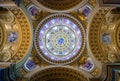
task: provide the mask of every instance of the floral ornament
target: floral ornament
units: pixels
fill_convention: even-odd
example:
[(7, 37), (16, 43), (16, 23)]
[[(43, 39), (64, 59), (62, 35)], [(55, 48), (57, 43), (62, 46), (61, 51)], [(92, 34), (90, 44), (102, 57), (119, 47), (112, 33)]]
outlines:
[(11, 32), (10, 34), (9, 32), (8, 41), (12, 43), (16, 41), (18, 38), (18, 33), (16, 32)]

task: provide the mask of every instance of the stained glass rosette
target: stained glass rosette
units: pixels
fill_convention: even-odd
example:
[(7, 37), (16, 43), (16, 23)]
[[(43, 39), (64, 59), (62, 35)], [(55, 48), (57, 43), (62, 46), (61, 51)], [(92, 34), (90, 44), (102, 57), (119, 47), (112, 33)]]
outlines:
[(47, 21), (45, 22), (47, 23), (44, 23), (39, 31), (38, 38), (38, 44), (40, 49), (43, 54), (42, 56), (44, 56), (44, 57), (49, 59), (53, 61), (57, 61), (57, 62), (70, 60), (71, 59), (76, 56), (79, 51), (82, 47), (83, 41), (82, 33), (80, 29), (73, 21), (68, 18), (62, 17), (56, 17), (51, 19)]

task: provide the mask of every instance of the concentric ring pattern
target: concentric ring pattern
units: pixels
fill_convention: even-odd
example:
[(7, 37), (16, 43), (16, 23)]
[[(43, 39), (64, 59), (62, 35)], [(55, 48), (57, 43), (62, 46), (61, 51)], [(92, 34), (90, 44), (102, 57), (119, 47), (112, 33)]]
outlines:
[(84, 29), (78, 20), (77, 20), (73, 17), (69, 15), (65, 14), (55, 14), (51, 15), (46, 18), (42, 21), (41, 21), (36, 30), (36, 38), (35, 36), (36, 40), (35, 43), (37, 50), (37, 51), (41, 57), (47, 61), (54, 63), (67, 63), (75, 59), (76, 59), (76, 57), (80, 56), (82, 51), (84, 47), (84, 41), (85, 43), (84, 39), (85, 37)]

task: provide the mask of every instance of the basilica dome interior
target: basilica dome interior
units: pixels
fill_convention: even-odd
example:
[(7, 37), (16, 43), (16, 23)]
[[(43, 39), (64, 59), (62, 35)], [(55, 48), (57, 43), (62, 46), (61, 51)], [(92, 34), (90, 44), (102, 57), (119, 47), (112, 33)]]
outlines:
[(120, 0), (0, 0), (0, 81), (120, 81)]

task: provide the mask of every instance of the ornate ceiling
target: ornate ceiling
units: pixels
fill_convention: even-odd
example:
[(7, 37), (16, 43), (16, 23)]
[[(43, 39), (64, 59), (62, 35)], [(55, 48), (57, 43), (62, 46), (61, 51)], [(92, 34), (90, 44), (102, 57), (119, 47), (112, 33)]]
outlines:
[(1, 41), (3, 41), (1, 49), (1, 57), (4, 57), (0, 60), (4, 61), (15, 62), (15, 63), (21, 61), (26, 55), (30, 46), (29, 43), (31, 43), (32, 38), (30, 34), (32, 33), (30, 28), (28, 27), (30, 27), (29, 23), (26, 18), (22, 11), (18, 8), (8, 8), (8, 10), (6, 11), (1, 12), (0, 16), (1, 18), (0, 17), (0, 22), (2, 26), (1, 27), (2, 30), (1, 35), (3, 31), (3, 34), (5, 34), (0, 36), (4, 36), (0, 38), (5, 38)]
[[(113, 7), (104, 7), (98, 6), (101, 5), (98, 0), (40, 0), (16, 0), (15, 3), (10, 0), (10, 1), (5, 0), (1, 0), (0, 3), (0, 68), (3, 69), (4, 70), (3, 75), (6, 76), (3, 81), (61, 81), (97, 81), (95, 80), (102, 81), (120, 81), (120, 67), (119, 65), (120, 59), (120, 9)], [(1, 69), (0, 72), (3, 73)]]
[(49, 11), (52, 12), (56, 12), (57, 11), (58, 12), (71, 11), (71, 8), (73, 10), (78, 8), (82, 5), (85, 4), (86, 0), (64, 0), (66, 1), (62, 0), (48, 0), (50, 1), (46, 0), (32, 0), (32, 2), (44, 9)]
[[(41, 57), (47, 61), (52, 63), (56, 63), (60, 64), (62, 63), (64, 64), (69, 63), (79, 58), (85, 47), (85, 31), (80, 22), (71, 16), (72, 15), (65, 14), (59, 13), (61, 14), (54, 14), (47, 17), (40, 22), (35, 32), (35, 45), (37, 52)], [(41, 54), (42, 53), (44, 54)]]

